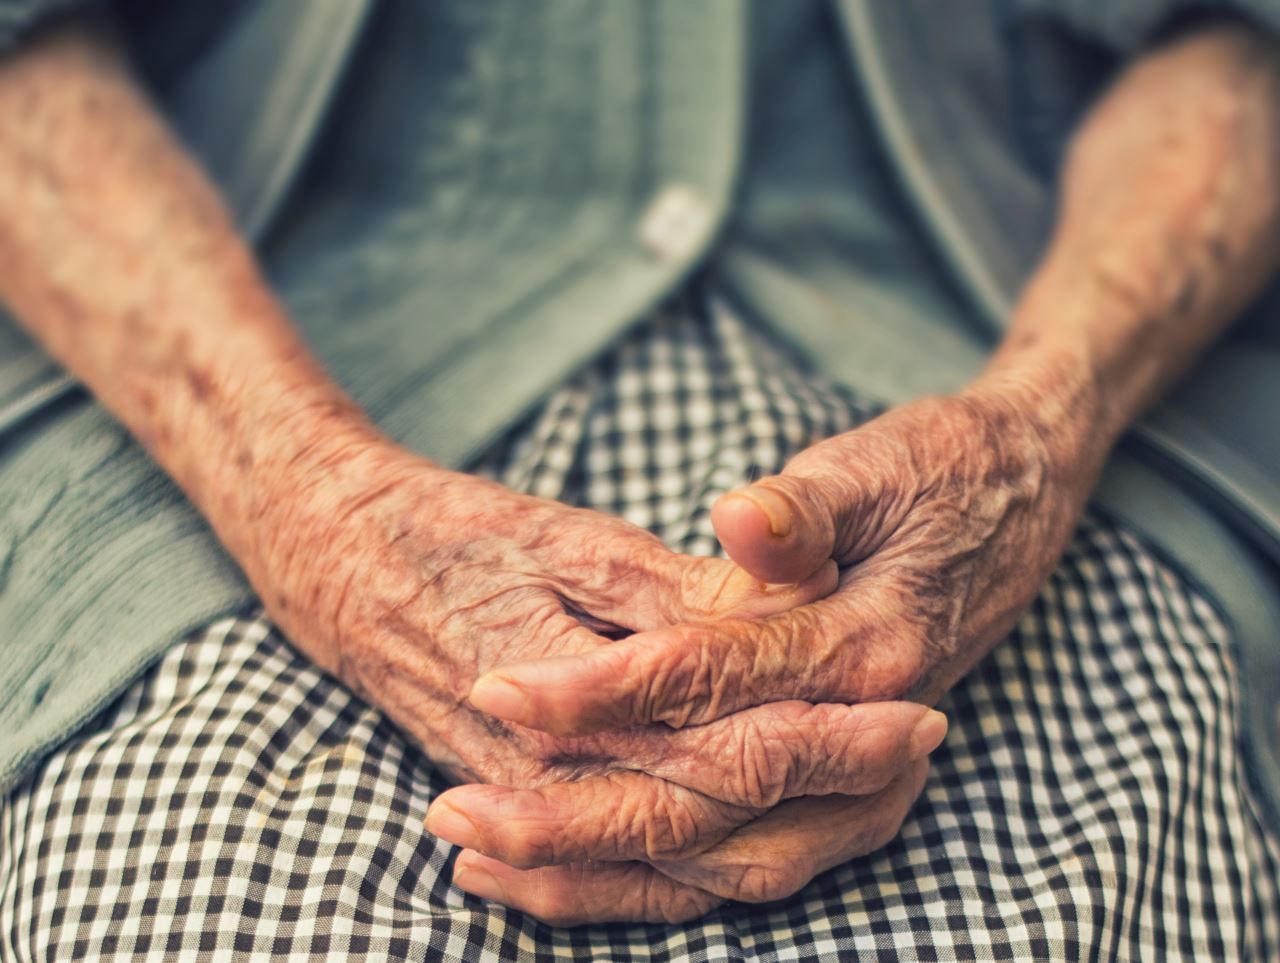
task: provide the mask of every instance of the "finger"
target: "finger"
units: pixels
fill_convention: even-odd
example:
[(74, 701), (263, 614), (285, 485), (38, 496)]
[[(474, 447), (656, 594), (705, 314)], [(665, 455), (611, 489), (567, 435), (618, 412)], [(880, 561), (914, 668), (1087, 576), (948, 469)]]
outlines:
[(642, 863), (583, 864), (522, 870), (465, 849), (455, 863), (453, 883), (471, 894), (518, 909), (556, 927), (570, 927), (592, 922), (644, 922), (674, 924), (701, 918), (723, 902), (722, 898), (680, 883)]
[(706, 852), (686, 860), (657, 862), (656, 867), (676, 880), (727, 899), (751, 902), (767, 902), (787, 898), (809, 883), (815, 876), (843, 862), (879, 850), (899, 834), (902, 823), (926, 783), (928, 763), (924, 759), (907, 768), (878, 794), (860, 797), (833, 796), (804, 798), (786, 802), (757, 819)]
[[(787, 611), (828, 596), (837, 586), (839, 575), (835, 562), (814, 567), (798, 578), (779, 584), (764, 583), (732, 562), (719, 558), (685, 556), (658, 545), (628, 559), (628, 574), (598, 585), (573, 600), (585, 610), (599, 617), (640, 632), (675, 624), (729, 618), (755, 619)], [(572, 593), (576, 587), (570, 583), (565, 590)]]
[(945, 715), (924, 706), (906, 702), (876, 702), (851, 706), (794, 701), (774, 703), (737, 713), (710, 724), (670, 731), (658, 726), (627, 732), (628, 766), (724, 802), (754, 809), (770, 809), (786, 798), (834, 794), (865, 795), (880, 791), (909, 764), (927, 757), (944, 741), (949, 724)]
[(858, 593), (856, 607), (849, 598), (829, 599), (770, 619), (685, 625), (639, 634), (578, 655), (517, 662), (498, 666), (477, 680), (467, 698), (475, 708), (505, 720), (556, 734), (582, 734), (657, 721), (678, 726), (705, 723), (751, 706), (777, 701), (846, 702), (893, 698), (911, 690), (923, 661), (926, 643), (918, 627), (902, 619), (889, 619), (890, 603), (878, 603), (873, 588)]
[(842, 797), (808, 798), (785, 803), (701, 856), (690, 860), (660, 863), (661, 872), (640, 862), (595, 863), (520, 869), (468, 849), (461, 852), (454, 867), (454, 883), (471, 894), (519, 909), (557, 927), (609, 921), (680, 923), (705, 915), (726, 899), (763, 903), (792, 896), (815, 876), (843, 862), (877, 850), (896, 836), (908, 811), (924, 786), (928, 763), (918, 763), (878, 795), (853, 799)]
[(477, 784), (452, 788), (437, 798), (428, 811), (426, 828), (435, 835), (455, 845), (480, 852), (517, 868), (529, 868), (587, 861), (620, 862), (638, 859), (672, 858), (709, 847), (761, 812), (732, 805), (660, 779), (633, 772), (619, 772), (525, 790)]
[[(428, 814), (427, 829), (448, 841), (522, 867), (593, 860), (617, 861), (670, 859), (704, 851), (749, 820), (789, 798), (836, 793), (859, 796), (881, 790), (911, 762), (925, 757), (941, 743), (948, 725), (942, 713), (905, 703), (884, 703), (853, 707), (784, 703), (741, 714), (715, 724), (663, 735), (655, 729), (650, 745), (631, 743), (632, 761), (644, 772), (620, 772), (528, 789), (475, 785), (450, 789), (434, 802)], [(742, 725), (741, 717), (761, 716)]]
[(809, 497), (806, 485), (785, 476), (773, 476), (722, 496), (712, 507), (711, 518), (718, 539), (729, 557), (756, 578), (770, 582), (787, 582), (801, 580), (833, 557), (836, 537), (836, 522), (826, 500)]
[(795, 457), (779, 475), (767, 477), (722, 497), (713, 507), (711, 517), (717, 536), (729, 557), (754, 576), (766, 582), (792, 582), (802, 580), (830, 558), (845, 566), (869, 555), (896, 528), (910, 506), (914, 489), (903, 476), (899, 447), (882, 445), (874, 423), (811, 447)]

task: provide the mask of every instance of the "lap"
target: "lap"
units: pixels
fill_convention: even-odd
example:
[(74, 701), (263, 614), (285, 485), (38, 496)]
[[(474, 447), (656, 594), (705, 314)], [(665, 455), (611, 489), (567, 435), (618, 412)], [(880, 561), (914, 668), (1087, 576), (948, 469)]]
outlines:
[[(383, 716), (307, 663), (256, 613), (222, 621), (179, 643), (111, 708), (0, 803), (0, 957), (169, 959), (178, 954), (325, 956), (346, 953), (385, 958), (819, 959), (842, 953), (867, 959), (1272, 959), (1280, 955), (1280, 842), (1260, 824), (1238, 753), (1237, 682), (1227, 626), (1205, 597), (1135, 537), (1096, 517), (1086, 518), (1061, 564), (1014, 634), (947, 697), (952, 732), (899, 839), (882, 851), (824, 874), (788, 902), (762, 907), (728, 905), (702, 921), (671, 928), (600, 926), (561, 932), (450, 887), (451, 848), (423, 831), (425, 808), (445, 784), (429, 763)], [(795, 374), (731, 318), (677, 316), (571, 384), (482, 468), (510, 485), (625, 515), (686, 550), (714, 549), (706, 513), (718, 492), (777, 465), (810, 438), (843, 430), (871, 414), (855, 397)]]

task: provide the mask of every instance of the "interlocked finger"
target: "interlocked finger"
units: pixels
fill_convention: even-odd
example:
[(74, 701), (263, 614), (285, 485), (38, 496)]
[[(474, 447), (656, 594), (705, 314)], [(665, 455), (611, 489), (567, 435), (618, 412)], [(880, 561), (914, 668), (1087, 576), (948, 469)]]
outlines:
[(612, 921), (679, 923), (705, 915), (723, 901), (767, 902), (787, 898), (803, 888), (817, 875), (841, 863), (881, 848), (895, 836), (924, 785), (928, 763), (920, 762), (908, 768), (886, 788), (873, 796), (808, 798), (785, 803), (702, 854), (689, 860), (659, 862), (656, 868), (643, 862), (589, 863), (522, 869), (467, 849), (458, 856), (453, 882), (472, 894), (522, 910), (558, 927)]
[(932, 751), (945, 735), (946, 719), (938, 713), (910, 703), (878, 703), (852, 707), (785, 703), (758, 708), (710, 726), (664, 733), (655, 729), (638, 743), (632, 738), (630, 764), (644, 770), (615, 772), (527, 789), (474, 785), (449, 789), (432, 805), (426, 826), (444, 839), (522, 868), (587, 860), (618, 861), (683, 858), (704, 851), (786, 798), (827, 794), (864, 795), (879, 791), (907, 767)]
[(925, 760), (910, 765), (879, 793), (860, 797), (832, 796), (795, 799), (779, 805), (705, 852), (685, 860), (655, 862), (664, 873), (688, 885), (730, 899), (751, 902), (766, 902), (789, 897), (820, 873), (849, 860), (876, 851), (896, 837), (908, 812), (924, 787), (929, 767)]
[(706, 723), (749, 707), (774, 701), (847, 702), (888, 698), (898, 679), (909, 680), (925, 643), (901, 620), (889, 618), (871, 590), (861, 595), (842, 589), (841, 595), (762, 620), (736, 620), (682, 625), (640, 634), (584, 653), (501, 665), (479, 678), (468, 697), (474, 707), (505, 720), (559, 735), (583, 734), (658, 721), (676, 727)]
[(553, 926), (568, 927), (594, 922), (642, 922), (678, 924), (702, 917), (722, 903), (722, 898), (676, 881), (643, 863), (581, 864), (521, 870), (474, 852), (464, 849), (455, 865), (453, 883), (474, 895), (521, 910)]

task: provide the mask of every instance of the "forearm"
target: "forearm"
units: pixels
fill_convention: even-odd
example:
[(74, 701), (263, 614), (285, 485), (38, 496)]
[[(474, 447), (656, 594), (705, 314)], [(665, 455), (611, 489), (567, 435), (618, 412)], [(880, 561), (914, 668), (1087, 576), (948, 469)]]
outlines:
[(193, 499), (243, 565), (256, 554), (262, 502), (303, 476), (306, 460), (328, 458), (348, 441), (373, 433), (349, 399), (328, 378), (276, 302), (211, 185), (172, 137), (133, 81), (109, 40), (79, 25), (47, 35), (0, 66), (0, 296), (23, 324), (121, 420)]
[(1190, 364), (1193, 358), (1255, 297), (1280, 264), (1280, 43), (1239, 26), (1215, 26), (1151, 53), (1126, 72), (1092, 112), (1075, 139), (1064, 169), (1057, 226), (1049, 250), (1018, 306), (1009, 335), (974, 390), (1014, 393), (1026, 401), (1084, 479), (1092, 479), (1113, 442)]

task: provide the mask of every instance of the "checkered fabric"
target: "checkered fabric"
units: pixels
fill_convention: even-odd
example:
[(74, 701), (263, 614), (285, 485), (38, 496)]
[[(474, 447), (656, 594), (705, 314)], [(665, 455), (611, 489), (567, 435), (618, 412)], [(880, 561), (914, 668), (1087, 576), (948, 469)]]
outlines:
[[(423, 832), (423, 813), (445, 782), (386, 719), (298, 656), (259, 613), (223, 620), (182, 642), (79, 737), (56, 753), (0, 806), (0, 959), (13, 960), (325, 959), (337, 956), (405, 960), (979, 960), (1274, 961), (1280, 959), (1280, 838), (1261, 824), (1238, 755), (1237, 683), (1228, 630), (1209, 602), (1131, 534), (1092, 516), (1083, 522), (1064, 560), (1014, 634), (945, 700), (953, 728), (900, 838), (882, 851), (837, 868), (780, 905), (730, 905), (686, 926), (599, 926), (559, 931), (450, 887), (452, 848)], [(715, 549), (707, 511), (719, 492), (779, 467), (798, 447), (864, 421), (871, 406), (809, 374), (721, 303), (692, 296), (658, 316), (560, 392), (488, 460), (485, 471), (518, 488), (621, 514), (690, 552)]]

